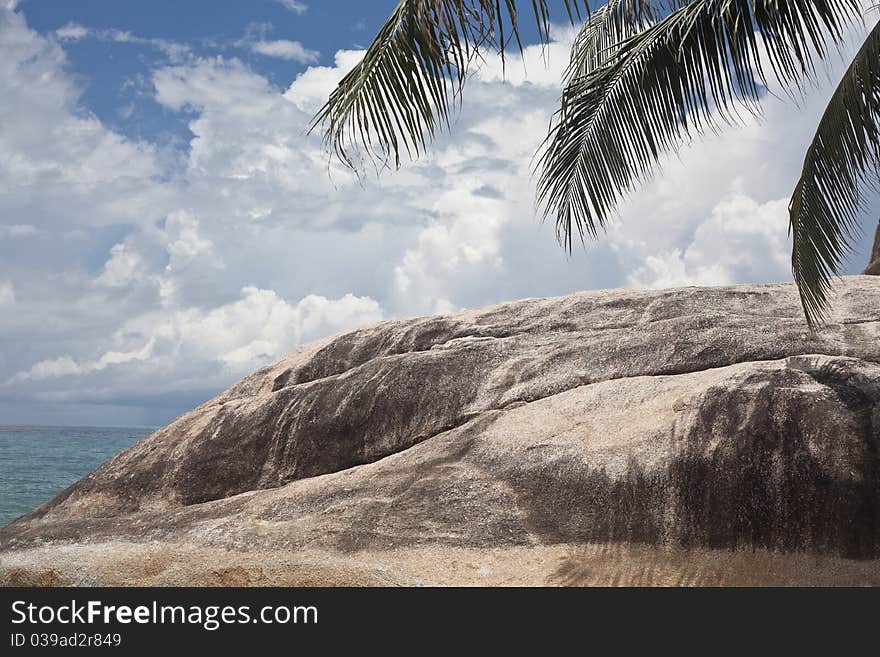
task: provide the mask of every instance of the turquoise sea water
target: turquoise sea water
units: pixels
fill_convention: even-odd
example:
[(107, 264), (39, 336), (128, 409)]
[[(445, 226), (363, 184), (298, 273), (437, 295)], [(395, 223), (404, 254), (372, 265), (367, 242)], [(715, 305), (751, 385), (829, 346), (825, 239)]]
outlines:
[(102, 463), (148, 434), (153, 429), (141, 428), (38, 427), (30, 426), (0, 426), (0, 527), (44, 503)]

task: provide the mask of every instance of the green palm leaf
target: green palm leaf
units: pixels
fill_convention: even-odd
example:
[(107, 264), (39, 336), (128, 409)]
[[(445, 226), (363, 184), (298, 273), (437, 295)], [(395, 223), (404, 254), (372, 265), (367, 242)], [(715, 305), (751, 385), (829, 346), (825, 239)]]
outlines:
[(570, 81), (595, 70), (612, 58), (614, 53), (625, 40), (639, 33), (665, 14), (681, 6), (684, 2), (676, 0), (609, 0), (606, 4), (596, 10), (583, 25), (579, 31), (572, 45), (569, 65), (564, 79)]
[(852, 62), (830, 100), (806, 155), (802, 173), (793, 194), (790, 206), (790, 230), (793, 237), (792, 266), (806, 315), (812, 325), (824, 318), (832, 275), (837, 274), (842, 257), (850, 247), (857, 232), (857, 221), (864, 208), (864, 189), (877, 186), (877, 171), (880, 167), (880, 22), (873, 29)]
[[(550, 17), (547, 0), (401, 0), (361, 60), (344, 78), (315, 117), (311, 128), (323, 127), (325, 142), (345, 164), (357, 169), (356, 152), (363, 148), (369, 157), (385, 161), (391, 157), (398, 166), (403, 151), (412, 158), (418, 156), (438, 130), (449, 125), (451, 107), (460, 96), (470, 64), (483, 48), (494, 48), (503, 56), (512, 38), (521, 49), (518, 5), (529, 4), (543, 42), (549, 41)], [(581, 17), (581, 9), (589, 13), (588, 0), (562, 0), (573, 22)]]
[(548, 217), (555, 218), (560, 239), (570, 250), (573, 234), (595, 236), (615, 211), (621, 199), (649, 176), (662, 154), (699, 133), (739, 120), (742, 108), (755, 112), (766, 82), (761, 54), (766, 54), (775, 77), (787, 86), (813, 72), (813, 54), (825, 54), (828, 42), (838, 42), (844, 21), (857, 15), (856, 0), (692, 0), (657, 22), (621, 42), (599, 65), (568, 81), (539, 161), (538, 197)]

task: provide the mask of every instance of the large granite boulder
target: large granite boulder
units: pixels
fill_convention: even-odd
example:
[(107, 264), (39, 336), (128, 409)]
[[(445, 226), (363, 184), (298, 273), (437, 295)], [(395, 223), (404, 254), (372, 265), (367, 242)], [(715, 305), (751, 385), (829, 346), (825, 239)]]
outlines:
[(692, 288), (652, 292), (615, 290), (524, 300), (447, 316), (385, 322), (300, 348), (123, 452), (46, 504), (0, 531), (0, 582), (94, 584), (406, 584), (771, 583), (880, 584), (880, 279), (861, 275), (836, 282), (831, 321), (815, 335), (807, 330), (793, 285)]

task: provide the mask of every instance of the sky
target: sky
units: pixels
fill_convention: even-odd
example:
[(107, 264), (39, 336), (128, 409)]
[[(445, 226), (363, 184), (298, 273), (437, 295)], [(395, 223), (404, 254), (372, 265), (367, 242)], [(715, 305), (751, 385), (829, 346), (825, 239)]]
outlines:
[[(815, 89), (797, 104), (769, 97), (761, 119), (698, 141), (665, 162), (661, 172), (627, 201), (607, 234), (568, 257), (557, 244), (553, 226), (539, 221), (530, 164), (556, 105), (572, 32), (559, 13), (549, 48), (528, 45), (521, 61), (509, 61), (504, 75), (497, 57), (490, 56), (470, 81), (452, 132), (439, 138), (426, 158), (360, 181), (328, 158), (317, 135), (307, 135), (309, 120), (338, 80), (353, 64), (396, 2), (335, 0), (150, 0), (0, 0), (0, 424), (159, 426), (217, 394), (238, 379), (306, 342), (383, 319), (448, 312), (515, 299), (613, 287), (652, 288), (791, 281), (787, 205), (805, 150), (846, 56), (835, 57)], [(868, 222), (845, 271), (856, 274), (866, 265), (873, 225)]]

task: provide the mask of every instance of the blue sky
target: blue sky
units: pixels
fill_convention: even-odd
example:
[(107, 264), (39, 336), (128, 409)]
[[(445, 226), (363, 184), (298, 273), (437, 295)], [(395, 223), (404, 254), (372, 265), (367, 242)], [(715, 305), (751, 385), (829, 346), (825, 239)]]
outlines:
[[(572, 32), (560, 11), (550, 47), (527, 46), (522, 62), (508, 62), (506, 77), (492, 55), (471, 79), (452, 134), (440, 137), (428, 156), (397, 171), (359, 180), (329, 161), (318, 136), (305, 134), (310, 119), (334, 85), (355, 62), (394, 1), (206, 1), (0, 0), (0, 357), (0, 424), (162, 425), (300, 344), (380, 319), (444, 312), (520, 298), (612, 287), (648, 288), (790, 281), (786, 205), (809, 139), (844, 60), (831, 62), (828, 79), (797, 108), (776, 99), (766, 103), (764, 120), (699, 141), (665, 163), (661, 173), (621, 207), (620, 217), (601, 240), (567, 258), (556, 243), (553, 228), (538, 221), (529, 164), (554, 111)], [(853, 274), (864, 267), (873, 226), (869, 226), (846, 268)]]
[(323, 0), (320, 11), (310, 11), (306, 2), (286, 4), (278, 0), (202, 0), (137, 2), (129, 0), (27, 0), (19, 5), (32, 27), (42, 33), (52, 33), (66, 26), (77, 25), (99, 32), (126, 31), (140, 41), (132, 43), (117, 42), (108, 36), (70, 41), (66, 48), (70, 71), (82, 76), (83, 92), (81, 103), (110, 126), (134, 137), (165, 141), (188, 138), (187, 117), (165, 111), (144, 95), (140, 80), (148, 78), (153, 67), (164, 58), (161, 41), (186, 47), (196, 56), (238, 57), (279, 87), (288, 85), (308, 65), (299, 61), (262, 55), (251, 50), (248, 41), (256, 40), (296, 42), (315, 54), (316, 62), (330, 59), (339, 48), (356, 48), (365, 43), (381, 23), (391, 3), (374, 1)]
[[(132, 136), (154, 140), (188, 139), (187, 117), (167, 112), (144, 96), (137, 80), (149, 76), (151, 69), (164, 58), (159, 41), (185, 46), (196, 56), (238, 57), (278, 87), (286, 87), (309, 65), (300, 61), (264, 55), (250, 49), (254, 41), (285, 41), (298, 43), (315, 57), (308, 63), (332, 64), (332, 56), (339, 49), (356, 49), (366, 46), (396, 3), (392, 1), (323, 0), (316, 2), (273, 0), (153, 0), (146, 2), (131, 0), (26, 0), (19, 5), (27, 15), (30, 26), (43, 33), (51, 33), (70, 25), (84, 26), (96, 32), (126, 31), (140, 41), (134, 44), (115, 41), (108, 36), (71, 41), (66, 48), (70, 62), (69, 70), (83, 76), (83, 104), (109, 126)], [(532, 22), (524, 22), (524, 40), (533, 42), (537, 36)], [(560, 2), (552, 17), (560, 23), (567, 17)]]

